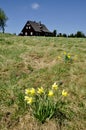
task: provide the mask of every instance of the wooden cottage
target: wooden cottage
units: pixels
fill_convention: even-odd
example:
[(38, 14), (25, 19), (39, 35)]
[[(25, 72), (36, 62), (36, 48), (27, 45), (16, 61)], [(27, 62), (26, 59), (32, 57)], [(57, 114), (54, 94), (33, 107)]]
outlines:
[(44, 24), (41, 24), (41, 22), (38, 23), (34, 21), (27, 21), (27, 22), (22, 30), (19, 35), (22, 36), (52, 36), (53, 34), (54, 33), (50, 32)]

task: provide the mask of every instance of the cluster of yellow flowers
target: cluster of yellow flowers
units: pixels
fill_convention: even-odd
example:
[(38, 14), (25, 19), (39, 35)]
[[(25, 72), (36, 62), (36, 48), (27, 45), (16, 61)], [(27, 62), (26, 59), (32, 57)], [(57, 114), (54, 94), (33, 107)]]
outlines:
[(67, 55), (67, 52), (64, 52), (64, 55), (68, 57), (70, 60), (71, 57), (69, 53)]
[[(69, 59), (71, 58), (71, 55), (69, 54), (70, 53), (64, 52), (64, 56)], [(59, 61), (61, 58), (62, 60), (61, 56), (58, 56)]]
[(56, 82), (52, 85), (52, 89), (50, 91), (49, 89), (48, 96), (50, 97), (54, 96), (54, 90), (57, 90), (58, 88), (58, 84), (57, 86)]
[[(29, 88), (25, 90), (25, 100), (27, 103), (28, 104), (32, 104), (35, 100), (35, 96), (38, 96), (45, 95), (45, 94), (49, 97), (53, 97), (55, 95), (55, 91), (58, 90), (58, 85), (56, 83), (56, 82), (52, 85), (52, 89), (50, 91), (49, 89), (47, 93), (45, 92), (43, 87), (38, 88), (37, 90), (33, 88)], [(68, 95), (67, 91), (63, 90), (62, 92), (62, 96), (66, 97)]]
[(60, 60), (63, 60), (63, 56), (65, 60), (66, 61), (77, 60), (78, 59), (77, 55), (76, 55), (72, 57), (69, 53), (68, 54), (65, 50), (63, 54), (64, 54), (61, 58), (61, 56), (56, 57)]
[(29, 89), (31, 88), (26, 89), (25, 91), (26, 97), (25, 95), (25, 100), (27, 103), (28, 104), (32, 104), (33, 103), (35, 99), (34, 96), (38, 94), (41, 94), (39, 95), (44, 94), (44, 90), (43, 87), (41, 87), (37, 89), (37, 91), (33, 88)]

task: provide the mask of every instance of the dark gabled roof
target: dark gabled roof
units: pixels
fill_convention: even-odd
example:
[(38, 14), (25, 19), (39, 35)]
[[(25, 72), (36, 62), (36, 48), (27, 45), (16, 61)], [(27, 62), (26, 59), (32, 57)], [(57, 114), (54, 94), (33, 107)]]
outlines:
[(39, 23), (41, 22), (38, 23), (34, 21), (27, 21), (27, 24), (30, 24), (35, 31), (38, 32), (43, 32), (41, 31), (51, 33), (44, 24)]
[(42, 28), (42, 31), (45, 32), (49, 32), (50, 34), (50, 32), (44, 24), (41, 24)]

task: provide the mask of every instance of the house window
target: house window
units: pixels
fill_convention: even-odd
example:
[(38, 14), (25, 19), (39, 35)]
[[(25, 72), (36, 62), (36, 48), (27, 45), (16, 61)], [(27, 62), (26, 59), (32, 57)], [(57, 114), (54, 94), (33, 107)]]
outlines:
[(25, 32), (25, 36), (27, 36), (27, 32)]
[(28, 29), (28, 26), (26, 26), (26, 29)]
[(30, 29), (31, 29), (30, 25), (29, 28)]
[(33, 34), (33, 32), (30, 32), (31, 37)]

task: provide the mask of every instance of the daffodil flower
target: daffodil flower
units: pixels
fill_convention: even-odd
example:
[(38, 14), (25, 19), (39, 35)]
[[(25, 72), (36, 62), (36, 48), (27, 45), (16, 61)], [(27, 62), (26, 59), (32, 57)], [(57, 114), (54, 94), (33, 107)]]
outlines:
[(48, 94), (49, 97), (52, 97), (54, 94), (52, 90), (50, 90)]
[(30, 89), (26, 89), (25, 92), (26, 95), (30, 94)]
[(67, 96), (68, 94), (64, 89), (62, 92), (62, 96)]
[(68, 53), (64, 52), (64, 56), (65, 55)]
[(52, 86), (53, 91), (54, 90), (57, 90), (58, 88), (58, 84), (57, 86), (56, 81)]
[(29, 97), (27, 96), (26, 95), (24, 100), (27, 101)]
[(69, 60), (70, 59), (70, 55), (68, 55)]
[(58, 55), (58, 59), (61, 59), (60, 55), (59, 57)]
[(30, 91), (30, 94), (33, 95), (36, 93), (35, 89), (33, 87)]
[(32, 97), (28, 97), (27, 102), (27, 104), (32, 104), (33, 100), (33, 98)]
[(37, 93), (39, 94), (43, 94), (44, 92), (44, 90), (42, 86), (40, 89), (39, 87)]

